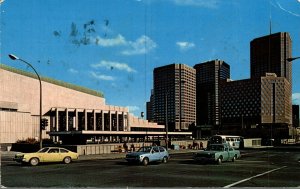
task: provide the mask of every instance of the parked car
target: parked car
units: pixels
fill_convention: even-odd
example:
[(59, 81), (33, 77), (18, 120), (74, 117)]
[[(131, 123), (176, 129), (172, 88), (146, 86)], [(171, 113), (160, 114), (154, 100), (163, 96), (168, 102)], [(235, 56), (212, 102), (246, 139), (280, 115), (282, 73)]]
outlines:
[(28, 163), (33, 166), (35, 166), (42, 162), (63, 162), (67, 164), (76, 159), (78, 159), (79, 155), (80, 154), (71, 151), (64, 148), (56, 147), (45, 147), (34, 153), (22, 153), (16, 154), (13, 160), (20, 163)]
[(218, 164), (220, 164), (225, 161), (230, 161), (234, 162), (237, 159), (241, 157), (240, 151), (235, 149), (227, 144), (210, 144), (204, 151), (200, 151), (196, 153), (194, 153), (194, 160), (198, 162), (214, 162)]
[(170, 157), (168, 152), (165, 147), (159, 146), (143, 146), (145, 147), (141, 147), (137, 152), (134, 152), (127, 154), (125, 159), (130, 163), (140, 163), (146, 166), (147, 166), (149, 162), (158, 162), (167, 163)]

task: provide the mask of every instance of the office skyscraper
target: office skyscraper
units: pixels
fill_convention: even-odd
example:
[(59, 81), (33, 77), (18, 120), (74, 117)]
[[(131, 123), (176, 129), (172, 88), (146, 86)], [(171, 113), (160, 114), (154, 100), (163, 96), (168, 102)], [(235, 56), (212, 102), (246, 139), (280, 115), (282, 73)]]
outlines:
[(196, 98), (197, 102), (196, 105), (197, 109), (196, 113), (197, 117), (197, 125), (208, 125), (217, 126), (221, 124), (221, 87), (222, 83), (226, 82), (226, 80), (230, 78), (230, 66), (222, 60), (214, 60), (195, 65), (194, 67), (196, 70), (196, 92), (197, 96)]
[(261, 37), (255, 39), (250, 42), (250, 52), (251, 78), (265, 76), (266, 73), (275, 73), (279, 77), (285, 77), (291, 84), (292, 76), (292, 64), (286, 60), (292, 56), (292, 42), (289, 33), (283, 32), (277, 33)]
[[(166, 124), (166, 111), (167, 113), (168, 125), (169, 131), (176, 130), (188, 130), (189, 125), (196, 122), (196, 78), (195, 69), (184, 64), (173, 64), (169, 65), (163, 66), (154, 69), (154, 101), (153, 106), (154, 114), (153, 112), (154, 121), (160, 124)], [(167, 111), (166, 108), (166, 101), (167, 103)]]
[[(227, 133), (231, 131), (236, 134), (240, 134), (255, 137), (264, 137), (263, 135), (269, 134), (269, 137), (271, 137), (270, 131), (273, 137), (287, 136), (288, 134), (287, 126), (291, 124), (291, 118), (292, 116), (291, 111), (290, 84), (285, 77), (278, 77), (273, 73), (267, 73), (266, 75), (259, 78), (254, 78), (227, 82), (226, 84), (222, 86), (222, 118), (223, 130), (227, 130)], [(264, 133), (262, 128), (266, 129)], [(259, 129), (259, 133), (257, 129)]]

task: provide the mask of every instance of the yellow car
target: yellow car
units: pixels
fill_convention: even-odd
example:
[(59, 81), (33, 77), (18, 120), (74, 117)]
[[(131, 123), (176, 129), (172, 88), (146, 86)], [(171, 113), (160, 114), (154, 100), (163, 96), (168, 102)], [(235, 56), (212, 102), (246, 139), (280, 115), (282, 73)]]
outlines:
[(28, 163), (33, 166), (35, 166), (39, 164), (41, 162), (63, 162), (67, 164), (71, 162), (73, 160), (78, 159), (79, 154), (71, 151), (64, 148), (56, 147), (46, 147), (41, 149), (37, 152), (33, 153), (22, 153), (16, 154), (13, 160), (20, 163)]

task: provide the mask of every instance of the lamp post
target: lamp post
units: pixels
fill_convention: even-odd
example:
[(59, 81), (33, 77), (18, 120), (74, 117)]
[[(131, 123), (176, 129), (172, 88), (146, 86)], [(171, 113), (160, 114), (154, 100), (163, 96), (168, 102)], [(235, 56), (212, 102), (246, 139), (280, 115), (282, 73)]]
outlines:
[[(165, 94), (165, 122), (166, 138), (166, 146), (168, 150), (168, 97), (170, 90), (171, 89), (167, 89), (166, 93)], [(181, 84), (184, 84), (185, 82), (186, 81), (181, 81), (181, 77), (180, 79), (179, 86), (179, 128), (181, 131), (181, 119), (182, 115), (181, 108)], [(175, 82), (175, 84), (178, 84), (178, 82)]]
[[(295, 58), (291, 57), (286, 59), (287, 61), (292, 63), (292, 61), (299, 59), (300, 59), (300, 57), (293, 57)], [(298, 133), (296, 130), (296, 138), (298, 138)], [(293, 137), (294, 135), (294, 128), (293, 130)]]
[(168, 151), (168, 101), (167, 103), (168, 96), (167, 98), (169, 91), (168, 89), (165, 94), (165, 123), (166, 137), (166, 147)]
[(181, 76), (180, 75), (179, 90), (179, 128), (181, 131), (182, 127), (182, 121), (181, 123), (182, 115), (182, 84), (183, 84), (186, 82), (181, 80)]
[(40, 103), (40, 113), (39, 118), (40, 116), (39, 123), (39, 135), (40, 147), (41, 150), (42, 146), (42, 125), (41, 127), (42, 121), (42, 87), (41, 80), (39, 75), (35, 69), (31, 64), (24, 60), (12, 54), (9, 54), (9, 58), (13, 60), (19, 60), (23, 62), (32, 68), (37, 76), (39, 81), (40, 87), (40, 100), (39, 105)]

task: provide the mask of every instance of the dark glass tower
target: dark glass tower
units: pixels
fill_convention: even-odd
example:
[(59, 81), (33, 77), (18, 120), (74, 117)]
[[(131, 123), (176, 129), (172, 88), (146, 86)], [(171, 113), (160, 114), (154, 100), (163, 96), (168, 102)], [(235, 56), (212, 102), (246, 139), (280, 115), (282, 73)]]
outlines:
[(197, 125), (208, 125), (217, 126), (221, 124), (221, 87), (220, 87), (222, 83), (226, 82), (226, 80), (230, 78), (230, 66), (222, 60), (214, 60), (195, 65), (196, 73), (196, 102), (197, 112), (196, 110)]
[(264, 76), (268, 73), (275, 73), (279, 77), (285, 77), (291, 84), (292, 78), (292, 64), (287, 61), (287, 58), (290, 58), (292, 55), (292, 42), (289, 33), (284, 32), (277, 33), (261, 37), (255, 39), (250, 42), (251, 74), (251, 78), (254, 78)]

